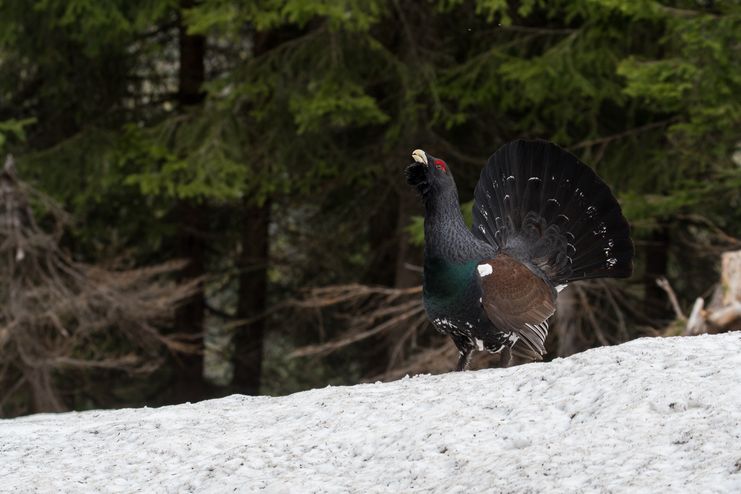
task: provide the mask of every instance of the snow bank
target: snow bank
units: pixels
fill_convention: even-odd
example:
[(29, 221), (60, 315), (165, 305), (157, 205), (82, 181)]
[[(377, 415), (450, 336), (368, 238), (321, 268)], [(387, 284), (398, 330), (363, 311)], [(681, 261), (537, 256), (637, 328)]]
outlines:
[(507, 369), (415, 377), (391, 383), (328, 388), (278, 398), (233, 396), (224, 399), (156, 409), (133, 409), (33, 416), (0, 422), (0, 492), (88, 492), (254, 492), (550, 492), (554, 491), (631, 492), (741, 492), (741, 332), (689, 338), (643, 339), (614, 347), (597, 349), (565, 359)]

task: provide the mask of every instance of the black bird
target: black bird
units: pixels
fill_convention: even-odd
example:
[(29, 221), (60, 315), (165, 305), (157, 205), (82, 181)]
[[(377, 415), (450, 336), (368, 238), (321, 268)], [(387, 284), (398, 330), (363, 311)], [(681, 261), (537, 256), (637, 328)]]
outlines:
[(411, 154), (415, 162), (406, 168), (407, 181), (422, 195), (425, 209), (424, 231), (425, 235), (423, 298), (428, 317), (437, 330), (451, 336), (459, 351), (457, 370), (465, 370), (475, 349), (501, 353), (501, 366), (507, 366), (513, 354), (524, 360), (537, 360), (544, 356), (549, 317), (555, 313), (557, 294), (568, 282), (601, 277), (627, 277), (631, 275), (634, 250), (627, 221), (610, 189), (591, 169), (565, 150), (550, 142), (518, 140), (505, 145), (490, 157), (475, 188), (472, 230), (466, 227), (460, 211), (456, 185), (447, 163), (418, 149)]

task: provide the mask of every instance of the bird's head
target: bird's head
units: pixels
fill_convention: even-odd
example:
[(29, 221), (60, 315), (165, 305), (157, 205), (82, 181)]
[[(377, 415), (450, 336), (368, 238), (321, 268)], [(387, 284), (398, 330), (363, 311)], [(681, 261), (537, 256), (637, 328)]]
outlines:
[(441, 159), (433, 157), (422, 150), (417, 149), (411, 154), (414, 162), (406, 168), (407, 184), (414, 186), (423, 197), (427, 197), (428, 195), (449, 190), (455, 190), (455, 183), (447, 163)]

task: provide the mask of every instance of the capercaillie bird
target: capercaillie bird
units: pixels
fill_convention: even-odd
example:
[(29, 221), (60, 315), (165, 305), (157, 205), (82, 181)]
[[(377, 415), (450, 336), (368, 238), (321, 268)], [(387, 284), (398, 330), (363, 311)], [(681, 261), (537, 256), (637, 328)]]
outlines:
[(517, 140), (503, 146), (490, 157), (482, 172), (474, 193), (473, 226), (468, 230), (461, 215), (456, 185), (447, 163), (418, 149), (412, 153), (413, 163), (406, 168), (407, 182), (418, 190), (424, 203), (424, 233), (423, 300), (428, 317), (436, 329), (452, 338), (459, 351), (458, 371), (466, 369), (474, 349), (501, 353), (500, 365), (507, 366), (513, 354), (524, 361), (539, 360), (544, 355), (549, 319), (555, 312), (558, 292), (567, 284), (573, 281), (604, 277), (629, 277), (632, 273), (633, 245), (628, 224), (611, 190), (595, 172), (567, 151), (550, 142)]

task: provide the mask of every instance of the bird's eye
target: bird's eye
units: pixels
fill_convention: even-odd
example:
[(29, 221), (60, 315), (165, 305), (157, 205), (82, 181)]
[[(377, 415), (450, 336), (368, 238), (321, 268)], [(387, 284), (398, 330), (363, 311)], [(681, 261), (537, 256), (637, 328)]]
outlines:
[(436, 159), (434, 162), (436, 169), (443, 171), (447, 173), (447, 168), (445, 162), (439, 159)]

